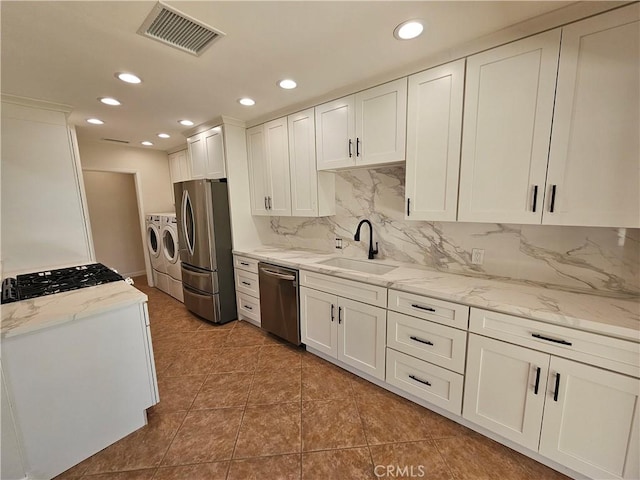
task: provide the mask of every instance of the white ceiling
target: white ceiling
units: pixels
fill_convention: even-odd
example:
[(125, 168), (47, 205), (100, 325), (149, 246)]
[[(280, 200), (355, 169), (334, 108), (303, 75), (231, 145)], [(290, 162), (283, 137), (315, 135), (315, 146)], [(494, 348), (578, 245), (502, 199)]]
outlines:
[[(69, 118), (81, 138), (91, 140), (106, 138), (126, 140), (138, 147), (141, 140), (152, 140), (155, 148), (166, 150), (186, 142), (177, 119), (188, 118), (198, 124), (224, 114), (247, 122), (293, 105), (311, 104), (313, 100), (394, 70), (535, 16), (563, 7), (572, 2), (486, 2), (360, 1), (356, 2), (306, 1), (168, 1), (169, 5), (227, 34), (197, 58), (142, 36), (136, 33), (156, 2), (104, 1), (35, 2), (1, 1), (1, 88), (3, 93), (67, 104), (75, 107)], [(426, 31), (420, 38), (409, 41), (397, 41), (391, 33), (398, 24), (413, 17), (426, 20)], [(114, 72), (131, 71), (144, 78), (142, 85), (126, 85), (114, 78)], [(275, 83), (286, 76), (295, 79), (300, 87), (289, 92), (278, 88)], [(124, 104), (118, 107), (103, 106), (96, 97), (114, 96)], [(240, 106), (236, 99), (248, 95), (258, 102), (253, 108)], [(87, 125), (86, 118), (97, 117), (107, 122), (101, 126)], [(164, 140), (155, 137), (158, 132), (168, 132), (172, 138)]]

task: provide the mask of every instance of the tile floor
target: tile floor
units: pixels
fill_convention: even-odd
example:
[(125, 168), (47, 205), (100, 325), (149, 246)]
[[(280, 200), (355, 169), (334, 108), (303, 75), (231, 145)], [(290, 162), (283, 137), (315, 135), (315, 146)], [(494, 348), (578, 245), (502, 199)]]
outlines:
[[(245, 322), (233, 322), (220, 326), (211, 325), (190, 314), (183, 305), (160, 291), (147, 286), (143, 278), (136, 278), (136, 286), (149, 295), (149, 310), (161, 402), (147, 411), (149, 424), (62, 474), (56, 479), (115, 480), (170, 480), (329, 479), (340, 480), (406, 478), (439, 479), (495, 479), (558, 480), (568, 478), (447, 419), (367, 382), (300, 349), (289, 346)], [(404, 477), (395, 467), (406, 468)]]

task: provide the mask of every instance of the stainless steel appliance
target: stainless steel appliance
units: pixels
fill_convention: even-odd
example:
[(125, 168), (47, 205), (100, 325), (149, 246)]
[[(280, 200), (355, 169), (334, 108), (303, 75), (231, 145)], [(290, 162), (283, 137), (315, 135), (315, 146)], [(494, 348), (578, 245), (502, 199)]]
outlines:
[(176, 183), (174, 187), (176, 201), (180, 202), (177, 210), (179, 245), (184, 298), (184, 304), (192, 312), (214, 323), (225, 323), (237, 318), (235, 287), (234, 280), (228, 192), (226, 179), (219, 180), (198, 180)]
[(300, 345), (299, 302), (298, 287), (298, 271), (291, 269), (266, 263), (258, 262), (259, 274), (260, 304), (261, 318), (261, 325), (263, 329), (296, 345)]

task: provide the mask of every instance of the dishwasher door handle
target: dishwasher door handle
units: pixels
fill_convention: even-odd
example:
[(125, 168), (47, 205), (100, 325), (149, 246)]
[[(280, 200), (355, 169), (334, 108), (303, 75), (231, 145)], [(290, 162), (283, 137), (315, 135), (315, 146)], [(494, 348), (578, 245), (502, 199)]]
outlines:
[(273, 276), (281, 279), (283, 280), (292, 281), (296, 280), (294, 275), (289, 275), (281, 274), (277, 272), (270, 270), (262, 268), (261, 271), (262, 272), (271, 276)]

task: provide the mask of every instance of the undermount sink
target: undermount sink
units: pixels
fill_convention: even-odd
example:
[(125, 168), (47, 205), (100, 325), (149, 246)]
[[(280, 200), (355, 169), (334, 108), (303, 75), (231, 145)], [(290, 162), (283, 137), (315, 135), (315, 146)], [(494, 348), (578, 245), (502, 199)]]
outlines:
[(396, 266), (376, 263), (373, 263), (369, 261), (363, 261), (339, 257), (335, 258), (331, 258), (317, 263), (320, 264), (345, 269), (359, 271), (359, 272), (382, 275), (391, 271), (397, 268)]

